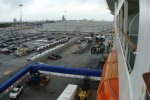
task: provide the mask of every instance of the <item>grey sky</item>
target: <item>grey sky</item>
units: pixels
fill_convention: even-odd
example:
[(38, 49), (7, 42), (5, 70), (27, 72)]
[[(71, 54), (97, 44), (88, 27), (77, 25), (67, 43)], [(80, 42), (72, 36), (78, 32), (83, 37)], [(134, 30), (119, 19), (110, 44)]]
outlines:
[(113, 16), (111, 15), (109, 9), (108, 11), (107, 6), (105, 0), (0, 0), (0, 22), (7, 21), (11, 21), (14, 19), (12, 18), (17, 18), (18, 21), (20, 17), (20, 15), (19, 4), (23, 4), (22, 10), (23, 12), (23, 19), (24, 21), (29, 20), (47, 20), (45, 19), (54, 20), (60, 20), (65, 10), (67, 11), (66, 15), (67, 19), (72, 20), (76, 19), (78, 20), (85, 19), (106, 20), (113, 21)]

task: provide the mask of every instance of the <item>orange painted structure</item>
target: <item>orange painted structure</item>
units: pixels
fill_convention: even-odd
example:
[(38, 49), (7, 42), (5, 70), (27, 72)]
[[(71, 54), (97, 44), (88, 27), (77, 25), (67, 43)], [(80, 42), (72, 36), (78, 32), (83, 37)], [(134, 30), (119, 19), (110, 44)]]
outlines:
[(110, 53), (105, 64), (104, 65), (102, 76), (102, 78), (99, 85), (97, 96), (97, 100), (119, 100), (119, 89), (118, 74), (118, 59), (117, 50), (114, 50), (114, 51)]

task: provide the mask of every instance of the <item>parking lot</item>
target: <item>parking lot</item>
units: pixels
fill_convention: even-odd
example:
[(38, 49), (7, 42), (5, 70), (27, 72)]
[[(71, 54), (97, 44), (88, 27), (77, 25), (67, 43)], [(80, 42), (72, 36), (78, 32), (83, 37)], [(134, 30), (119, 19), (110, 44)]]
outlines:
[[(60, 51), (56, 52), (56, 54), (61, 56), (63, 58), (57, 60), (44, 58), (44, 59), (39, 62), (45, 63), (51, 65), (55, 65), (69, 67), (78, 67), (85, 68), (98, 69), (102, 69), (102, 65), (100, 63), (100, 59), (102, 58), (103, 54), (91, 54), (91, 46), (92, 48), (95, 44), (96, 46), (95, 42), (93, 42), (89, 44), (84, 48), (80, 48), (80, 44), (76, 43), (73, 43), (73, 44), (66, 47)], [(24, 86), (23, 92), (19, 96), (17, 99), (18, 100), (56, 100), (68, 84), (75, 84), (80, 85), (83, 81), (83, 79), (79, 79), (75, 78), (64, 77), (49, 75), (50, 81), (47, 86), (33, 85), (27, 85), (25, 80), (19, 84)], [(26, 59), (29, 55), (20, 57), (17, 57), (12, 54), (8, 55), (1, 54), (0, 57), (1, 55), (0, 61), (2, 62), (0, 65), (0, 83), (2, 83), (3, 82), (14, 74), (20, 69), (25, 66), (29, 63)], [(96, 100), (96, 93), (99, 82), (100, 81), (92, 81), (91, 84), (91, 93), (89, 98), (93, 98), (89, 100)], [(8, 94), (4, 96), (0, 99), (5, 100), (10, 100), (9, 95), (9, 93), (6, 93)], [(109, 39), (106, 39), (106, 43), (108, 40)], [(36, 53), (31, 53), (31, 55), (34, 54)]]
[[(82, 79), (80, 79), (64, 77), (53, 76), (49, 75), (50, 79), (50, 81), (48, 85), (46, 86), (35, 86), (37, 85), (31, 86), (33, 85), (28, 86), (25, 82), (20, 83), (23, 85), (24, 85), (24, 90), (22, 94), (16, 99), (20, 100), (27, 100), (28, 97), (28, 100), (56, 100), (58, 97), (62, 92), (68, 84), (78, 84), (82, 83)], [(74, 44), (66, 48), (60, 52), (57, 53), (57, 54), (62, 56), (62, 58), (57, 60), (53, 60), (49, 59), (44, 60), (43, 63), (49, 64), (52, 65), (56, 65), (70, 67), (76, 67), (93, 68), (98, 68), (102, 66), (98, 66), (100, 57), (101, 59), (101, 54), (95, 55), (91, 54), (90, 51), (90, 47), (91, 47), (95, 44), (89, 44), (88, 48), (85, 48), (87, 49), (81, 52), (83, 53), (73, 53), (80, 50), (78, 47), (79, 44)], [(21, 62), (21, 58), (22, 59), (22, 63), (21, 64), (20, 62), (20, 67), (23, 63), (25, 64), (26, 64), (25, 57), (20, 57), (20, 58), (12, 60), (13, 64), (14, 63), (19, 60)], [(96, 87), (93, 87), (93, 91), (96, 91), (99, 81), (95, 82), (94, 80), (93, 85)], [(9, 95), (8, 97), (9, 92), (7, 95), (2, 98), (2, 100), (10, 100)], [(96, 98), (96, 93), (95, 96)], [(9, 59), (11, 59), (10, 57)], [(13, 70), (13, 67), (12, 68)]]

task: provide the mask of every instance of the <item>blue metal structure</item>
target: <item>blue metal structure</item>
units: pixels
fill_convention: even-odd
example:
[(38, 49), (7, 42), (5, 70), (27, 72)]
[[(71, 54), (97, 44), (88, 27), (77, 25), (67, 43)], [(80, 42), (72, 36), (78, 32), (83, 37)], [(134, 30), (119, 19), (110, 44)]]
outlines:
[(91, 76), (100, 77), (101, 75), (101, 71), (100, 70), (92, 69), (83, 68), (71, 67), (56, 66), (52, 65), (52, 66), (45, 64), (36, 64), (38, 65), (33, 65), (31, 70), (29, 71), (32, 71), (30, 72), (39, 70), (43, 71), (54, 72), (59, 73), (72, 74), (76, 75)]
[(60, 73), (69, 74), (78, 75), (89, 76), (100, 77), (102, 73), (102, 71), (100, 70), (92, 69), (82, 68), (68, 67), (56, 66), (44, 64), (31, 64), (27, 66), (22, 69), (17, 73), (1, 85), (0, 86), (0, 97), (7, 93), (9, 91), (14, 87), (21, 81), (25, 78), (30, 74), (35, 73), (39, 71), (53, 72)]

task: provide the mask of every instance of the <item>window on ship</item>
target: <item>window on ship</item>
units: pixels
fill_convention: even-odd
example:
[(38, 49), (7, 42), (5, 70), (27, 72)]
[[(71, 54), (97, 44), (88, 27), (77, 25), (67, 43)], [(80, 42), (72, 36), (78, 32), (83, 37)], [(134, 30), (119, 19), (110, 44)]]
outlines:
[(127, 0), (129, 1), (125, 1), (122, 7), (117, 16), (117, 22), (118, 22), (120, 23), (116, 23), (119, 30), (119, 35), (121, 42), (121, 43), (123, 50), (126, 60), (129, 72), (130, 73), (132, 72), (134, 65), (136, 57), (136, 50), (138, 39), (139, 20), (139, 0)]
[(138, 40), (139, 26), (139, 0), (129, 0), (128, 3), (129, 1), (128, 10), (128, 23), (127, 34), (132, 43), (131, 42), (132, 46), (131, 47), (129, 43), (125, 46), (127, 46), (126, 48), (128, 49), (126, 53), (126, 59), (129, 71), (131, 73), (133, 69), (136, 57), (136, 49)]

